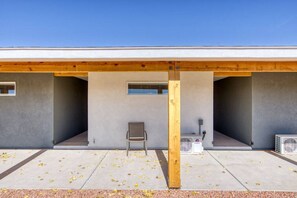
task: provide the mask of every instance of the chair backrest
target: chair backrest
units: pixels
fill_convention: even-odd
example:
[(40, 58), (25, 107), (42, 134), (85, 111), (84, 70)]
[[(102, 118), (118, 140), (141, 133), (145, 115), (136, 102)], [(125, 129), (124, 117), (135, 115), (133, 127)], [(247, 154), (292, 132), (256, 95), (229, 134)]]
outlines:
[(145, 137), (144, 132), (144, 122), (129, 122), (128, 125), (129, 131), (128, 129), (129, 137), (135, 138), (138, 137)]

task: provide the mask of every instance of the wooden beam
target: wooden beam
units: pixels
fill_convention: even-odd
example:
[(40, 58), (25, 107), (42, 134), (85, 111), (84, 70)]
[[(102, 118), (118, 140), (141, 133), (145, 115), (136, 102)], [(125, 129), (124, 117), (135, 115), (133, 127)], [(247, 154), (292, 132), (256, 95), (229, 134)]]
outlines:
[(90, 72), (131, 71), (161, 71), (168, 72), (170, 66), (175, 64), (179, 65), (179, 71), (202, 71), (225, 72), (297, 72), (297, 62), (285, 62), (245, 61), (210, 61), (206, 62), (192, 61), (180, 61), (176, 62), (168, 61), (132, 61), (110, 62), (98, 62), (92, 62), (0, 62), (0, 72), (37, 72), (35, 73), (44, 72), (49, 73), (60, 72)]
[(76, 77), (74, 76), (81, 77), (88, 77), (88, 72), (56, 72), (55, 71), (54, 76), (59, 77), (72, 77), (70, 76)]
[(297, 72), (297, 62), (275, 62), (253, 61), (219, 61), (199, 62), (182, 61), (177, 63), (180, 67), (181, 72), (182, 71), (204, 71), (225, 72)]
[(180, 72), (175, 70), (170, 70), (168, 73), (169, 78), (168, 83), (168, 182), (169, 188), (181, 188), (180, 173)]
[(130, 61), (125, 62), (0, 62), (0, 72), (37, 72), (35, 73), (42, 72), (94, 72), (123, 71), (168, 71), (171, 62), (159, 61), (144, 62)]
[(217, 77), (248, 77), (252, 76), (252, 72), (214, 72), (214, 76)]

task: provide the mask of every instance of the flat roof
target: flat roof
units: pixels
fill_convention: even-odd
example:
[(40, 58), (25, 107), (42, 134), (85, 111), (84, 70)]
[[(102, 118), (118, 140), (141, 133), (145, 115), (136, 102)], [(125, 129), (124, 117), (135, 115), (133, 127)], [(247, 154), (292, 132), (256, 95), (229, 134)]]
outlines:
[(0, 48), (0, 62), (19, 61), (297, 61), (297, 47), (293, 46), (275, 47), (262, 47), (257, 47), (115, 47), (81, 48)]

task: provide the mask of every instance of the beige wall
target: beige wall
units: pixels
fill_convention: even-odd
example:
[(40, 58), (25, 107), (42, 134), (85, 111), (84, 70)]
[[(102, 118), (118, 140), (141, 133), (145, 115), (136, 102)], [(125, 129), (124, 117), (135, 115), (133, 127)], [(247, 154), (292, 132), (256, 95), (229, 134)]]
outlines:
[[(89, 146), (93, 148), (125, 148), (125, 136), (127, 129), (127, 123), (134, 121), (144, 121), (146, 129), (148, 133), (148, 148), (167, 148), (168, 134), (168, 112), (167, 95), (127, 95), (127, 82), (166, 82), (168, 78), (167, 72), (107, 72), (97, 73), (93, 72), (89, 74), (89, 102), (88, 106), (89, 110)], [(213, 106), (213, 76), (212, 72), (182, 72), (181, 77), (181, 100), (182, 108), (181, 112), (182, 120), (181, 126), (183, 132), (187, 132), (198, 131), (198, 118), (203, 118), (205, 122), (203, 129), (208, 131), (205, 146), (211, 147), (212, 137), (213, 115), (212, 104)]]

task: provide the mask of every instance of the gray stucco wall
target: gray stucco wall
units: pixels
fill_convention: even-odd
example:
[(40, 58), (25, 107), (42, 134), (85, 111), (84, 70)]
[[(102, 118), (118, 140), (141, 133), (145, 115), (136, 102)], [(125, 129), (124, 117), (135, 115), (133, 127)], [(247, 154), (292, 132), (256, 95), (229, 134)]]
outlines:
[(6, 74), (2, 73), (0, 76), (0, 81), (12, 82), (16, 82), (16, 96), (4, 97), (0, 97), (0, 148), (47, 148), (52, 147), (53, 131), (53, 74)]
[(252, 105), (253, 113), (253, 139), (254, 143), (253, 148), (258, 149), (270, 149), (274, 148), (274, 134), (297, 134), (297, 73), (254, 73), (252, 79), (253, 95), (252, 93), (253, 107)]
[(252, 138), (252, 87), (251, 85), (252, 81), (250, 77), (230, 77), (215, 82), (214, 89), (214, 126), (215, 130), (249, 145), (250, 145)]
[(55, 77), (54, 80), (54, 138), (55, 144), (65, 140), (87, 130), (87, 86), (87, 81), (72, 77)]

